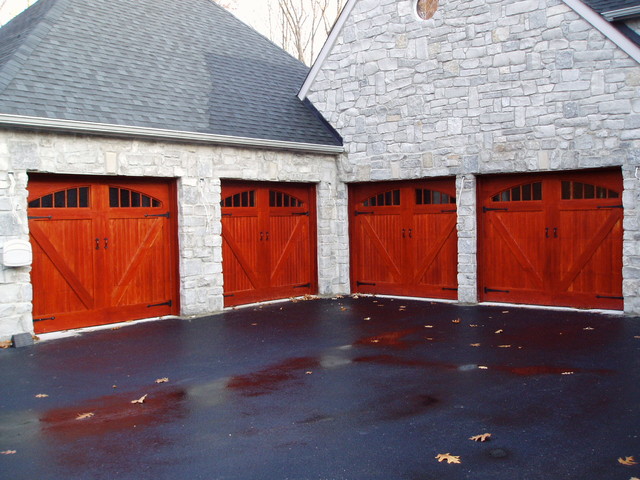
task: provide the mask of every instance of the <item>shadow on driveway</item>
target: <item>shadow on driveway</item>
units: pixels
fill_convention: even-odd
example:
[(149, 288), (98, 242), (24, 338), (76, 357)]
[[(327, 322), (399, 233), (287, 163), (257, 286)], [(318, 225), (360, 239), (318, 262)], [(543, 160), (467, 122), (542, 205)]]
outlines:
[[(640, 476), (640, 465), (622, 465), (617, 459), (632, 456), (640, 463), (640, 319), (600, 314), (505, 307), (466, 306), (375, 297), (352, 297), (291, 302), (235, 310), (205, 318), (151, 322), (40, 343), (32, 347), (0, 351), (0, 479), (273, 479), (544, 480), (569, 479), (627, 480)], [(438, 462), (438, 453), (459, 457), (459, 463)], [(491, 433), (486, 442), (472, 441), (470, 437)]]

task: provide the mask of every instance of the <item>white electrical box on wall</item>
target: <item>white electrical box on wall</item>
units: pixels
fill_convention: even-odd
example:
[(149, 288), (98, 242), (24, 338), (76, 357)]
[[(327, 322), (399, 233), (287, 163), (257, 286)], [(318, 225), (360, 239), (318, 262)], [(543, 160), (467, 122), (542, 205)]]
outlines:
[(9, 240), (3, 244), (3, 265), (6, 267), (22, 267), (31, 265), (32, 261), (32, 251), (31, 244), (26, 240)]

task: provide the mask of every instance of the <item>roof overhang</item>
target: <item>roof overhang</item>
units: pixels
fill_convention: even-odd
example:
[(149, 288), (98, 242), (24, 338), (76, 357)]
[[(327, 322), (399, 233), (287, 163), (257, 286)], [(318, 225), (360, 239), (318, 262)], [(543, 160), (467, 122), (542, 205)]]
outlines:
[(334, 24), (330, 33), (308, 74), (298, 94), (298, 99), (303, 100), (306, 98), (310, 88), (323, 64), (333, 48), (343, 28), (345, 23), (358, 0), (349, 0), (343, 8), (342, 12)]
[(608, 21), (612, 21), (630, 18), (640, 16), (640, 4), (635, 6), (629, 7), (610, 11), (602, 12), (602, 16)]
[(49, 131), (129, 138), (135, 138), (227, 146), (243, 148), (253, 148), (283, 150), (299, 152), (336, 155), (344, 151), (343, 146), (293, 142), (259, 138), (241, 137), (194, 132), (111, 124), (84, 122), (80, 121), (0, 114), (0, 127), (45, 131)]
[(610, 23), (600, 14), (596, 12), (580, 0), (563, 0), (567, 5), (614, 43), (632, 58), (640, 64), (640, 47), (622, 33), (614, 26)]

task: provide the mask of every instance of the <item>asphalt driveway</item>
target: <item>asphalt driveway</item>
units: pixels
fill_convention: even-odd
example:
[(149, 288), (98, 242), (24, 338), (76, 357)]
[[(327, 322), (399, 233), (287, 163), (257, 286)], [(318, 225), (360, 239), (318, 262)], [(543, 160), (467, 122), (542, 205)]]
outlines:
[[(205, 318), (149, 322), (38, 343), (28, 348), (0, 350), (0, 479), (278, 479), (541, 480), (571, 479), (626, 480), (640, 476), (640, 467), (626, 457), (640, 461), (640, 319), (621, 316), (507, 307), (473, 307), (385, 298), (351, 297), (282, 303), (236, 310)], [(485, 442), (469, 439), (489, 432)]]

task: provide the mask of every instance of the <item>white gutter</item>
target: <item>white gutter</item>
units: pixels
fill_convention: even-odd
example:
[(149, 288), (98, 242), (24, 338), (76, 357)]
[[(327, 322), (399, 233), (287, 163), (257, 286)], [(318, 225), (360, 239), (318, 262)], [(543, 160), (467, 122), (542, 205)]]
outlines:
[(580, 0), (563, 0), (567, 5), (612, 41), (632, 58), (640, 64), (640, 47), (633, 42), (619, 31), (604, 18), (589, 7)]
[(358, 0), (349, 0), (347, 4), (344, 7), (340, 15), (336, 21), (327, 39), (306, 78), (298, 94), (298, 97), (301, 101), (305, 99), (318, 73), (324, 62), (333, 48), (343, 28), (346, 21)]
[(324, 154), (340, 154), (345, 149), (341, 146), (305, 143), (213, 134), (142, 127), (88, 122), (4, 114), (0, 114), (0, 127), (14, 127), (39, 130), (51, 130), (78, 133), (112, 136), (139, 137), (149, 139), (201, 143), (250, 148), (258, 148), (273, 149)]
[(626, 17), (630, 17), (640, 15), (640, 5), (635, 5), (637, 6), (628, 7), (620, 9), (603, 12), (602, 15), (606, 20), (611, 21), (621, 18)]

